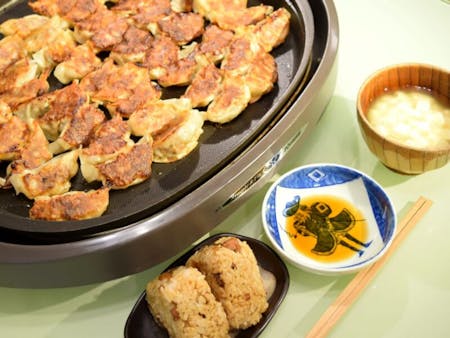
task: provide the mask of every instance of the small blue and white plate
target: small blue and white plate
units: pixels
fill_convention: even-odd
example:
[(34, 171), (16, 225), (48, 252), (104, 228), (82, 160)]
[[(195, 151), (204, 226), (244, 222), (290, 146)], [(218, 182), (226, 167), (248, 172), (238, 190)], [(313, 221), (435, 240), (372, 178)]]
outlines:
[(355, 272), (375, 262), (385, 253), (391, 244), (395, 234), (397, 222), (394, 206), (387, 194), (379, 184), (360, 171), (340, 165), (332, 164), (314, 164), (297, 168), (283, 175), (269, 188), (263, 203), (262, 214), (264, 230), (273, 245), (280, 255), (296, 266), (311, 272), (332, 275)]

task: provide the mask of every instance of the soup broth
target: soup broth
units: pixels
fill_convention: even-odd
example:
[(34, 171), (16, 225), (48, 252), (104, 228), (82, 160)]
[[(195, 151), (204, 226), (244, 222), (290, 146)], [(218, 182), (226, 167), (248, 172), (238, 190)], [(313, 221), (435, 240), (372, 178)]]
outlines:
[(435, 95), (431, 91), (416, 87), (392, 91), (388, 91), (374, 100), (369, 107), (367, 118), (374, 129), (385, 138), (403, 145), (419, 149), (434, 150), (450, 147), (450, 106), (446, 105)]

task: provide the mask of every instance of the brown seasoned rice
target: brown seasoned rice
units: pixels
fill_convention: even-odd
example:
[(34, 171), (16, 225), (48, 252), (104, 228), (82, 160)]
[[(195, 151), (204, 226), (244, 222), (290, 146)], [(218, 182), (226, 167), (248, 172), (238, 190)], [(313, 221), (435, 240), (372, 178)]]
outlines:
[(234, 237), (222, 237), (212, 244), (202, 248), (189, 258), (186, 265), (196, 268), (206, 276), (206, 280), (210, 286), (214, 295), (221, 303), (225, 311), (231, 329), (245, 329), (259, 322), (268, 305), (261, 275), (253, 252), (246, 242)]
[(180, 266), (163, 273), (147, 284), (146, 293), (146, 297), (149, 308), (154, 318), (159, 324), (167, 329), (170, 337), (191, 338), (191, 337), (202, 338), (215, 338), (228, 337), (229, 325), (223, 307), (214, 297), (209, 286), (205, 280), (205, 276), (196, 269), (191, 267)]

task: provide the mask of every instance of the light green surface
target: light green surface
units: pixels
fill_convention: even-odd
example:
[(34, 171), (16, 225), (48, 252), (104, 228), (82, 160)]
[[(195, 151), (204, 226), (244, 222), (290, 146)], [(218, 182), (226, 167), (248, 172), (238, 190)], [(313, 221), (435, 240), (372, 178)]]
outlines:
[[(450, 337), (449, 307), (450, 303), (450, 227), (448, 222), (450, 193), (450, 165), (435, 171), (416, 176), (406, 176), (393, 173), (381, 165), (368, 150), (362, 140), (355, 118), (355, 99), (360, 84), (370, 73), (379, 68), (397, 62), (424, 62), (450, 69), (450, 5), (440, 0), (335, 0), (340, 27), (340, 47), (338, 61), (338, 77), (336, 91), (325, 113), (307, 141), (292, 150), (290, 160), (279, 171), (279, 175), (298, 165), (319, 162), (333, 162), (354, 167), (368, 174), (384, 186), (394, 202), (400, 218), (421, 194), (435, 202), (424, 218), (415, 227), (377, 276), (331, 332), (330, 337)], [(161, 271), (170, 262), (166, 262), (139, 274), (101, 284), (61, 289), (39, 290), (0, 288), (0, 336), (9, 338), (40, 337), (122, 337), (125, 321), (134, 303), (148, 281)], [(321, 277), (289, 267), (291, 283), (288, 295), (262, 337), (303, 337), (353, 276), (335, 277)], [(264, 239), (261, 228), (260, 207), (268, 184), (213, 232), (229, 231)]]

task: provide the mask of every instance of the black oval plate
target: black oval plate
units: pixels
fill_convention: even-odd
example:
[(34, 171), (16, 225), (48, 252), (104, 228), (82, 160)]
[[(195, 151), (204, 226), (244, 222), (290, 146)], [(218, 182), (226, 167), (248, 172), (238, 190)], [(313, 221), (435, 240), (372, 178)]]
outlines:
[[(260, 267), (272, 273), (276, 278), (276, 286), (274, 291), (268, 301), (269, 305), (258, 324), (247, 329), (238, 331), (234, 338), (251, 338), (258, 337), (273, 317), (283, 300), (288, 290), (290, 281), (287, 267), (274, 250), (266, 244), (258, 240), (248, 237), (236, 234), (228, 233), (221, 233), (212, 236), (199, 243), (167, 267), (165, 271), (176, 266), (184, 265), (188, 258), (197, 250), (206, 245), (211, 244), (218, 239), (225, 236), (232, 236), (247, 242), (253, 251)], [(130, 314), (126, 322), (124, 332), (125, 338), (169, 338), (166, 330), (157, 325), (148, 309), (145, 297), (145, 290), (139, 297)]]

